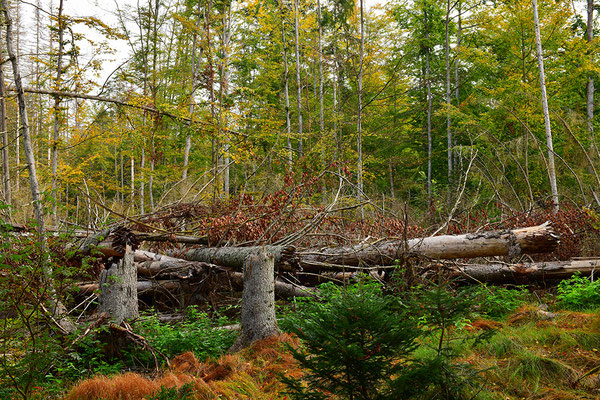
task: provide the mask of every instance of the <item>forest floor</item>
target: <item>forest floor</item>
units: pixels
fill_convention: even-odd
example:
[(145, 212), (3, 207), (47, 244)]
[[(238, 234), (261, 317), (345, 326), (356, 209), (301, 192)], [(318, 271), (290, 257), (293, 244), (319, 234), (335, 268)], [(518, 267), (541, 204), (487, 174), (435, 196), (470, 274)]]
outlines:
[[(490, 339), (476, 343), (472, 340), (456, 340), (455, 350), (459, 352), (456, 362), (469, 365), (471, 371), (478, 371), (480, 390), (475, 398), (490, 399), (600, 399), (600, 311), (578, 312), (554, 309), (555, 317), (549, 320), (538, 312), (538, 305), (526, 304), (501, 320), (478, 319), (454, 329), (453, 335), (458, 339), (487, 330), (491, 333)], [(69, 391), (68, 399), (159, 399), (287, 399), (286, 388), (280, 379), (281, 375), (299, 377), (304, 374), (291, 355), (288, 345), (297, 346), (299, 340), (287, 333), (255, 344), (250, 348), (236, 354), (226, 354), (216, 359), (199, 362), (190, 351), (171, 360), (171, 367), (165, 369), (154, 378), (132, 373), (96, 377), (80, 382)], [(434, 350), (424, 342), (416, 352), (426, 352)]]

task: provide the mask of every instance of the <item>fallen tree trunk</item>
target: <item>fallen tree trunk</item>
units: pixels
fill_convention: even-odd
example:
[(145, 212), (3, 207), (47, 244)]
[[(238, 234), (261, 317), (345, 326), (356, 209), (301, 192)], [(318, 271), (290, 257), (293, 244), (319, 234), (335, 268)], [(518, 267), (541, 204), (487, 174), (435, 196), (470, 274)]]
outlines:
[[(156, 294), (168, 292), (177, 292), (181, 290), (181, 282), (174, 280), (156, 280), (154, 281), (138, 281), (136, 285), (138, 295), (143, 294)], [(99, 289), (99, 283), (87, 283), (85, 284), (78, 284), (79, 293), (83, 295), (91, 295)]]
[[(492, 231), (459, 235), (446, 235), (407, 240), (382, 240), (371, 243), (363, 243), (352, 246), (333, 247), (318, 249), (309, 249), (297, 253), (293, 247), (271, 246), (263, 246), (274, 255), (276, 265), (288, 264), (292, 267), (301, 267), (304, 271), (338, 270), (394, 264), (395, 260), (407, 254), (413, 254), (435, 259), (472, 258), (490, 256), (515, 256), (521, 254), (531, 254), (552, 252), (559, 243), (558, 235), (553, 232), (549, 222), (538, 226), (509, 230)], [(245, 257), (262, 247), (235, 247), (180, 249), (168, 251), (168, 255), (182, 258), (186, 260), (213, 263), (241, 271)]]
[(227, 270), (217, 265), (204, 262), (189, 261), (147, 251), (137, 249), (133, 256), (137, 266), (138, 275), (149, 278), (170, 277), (175, 277), (179, 279), (186, 279), (204, 276), (211, 271), (223, 271)]
[(551, 226), (548, 222), (538, 226), (510, 230), (494, 231), (472, 234), (436, 236), (405, 241), (401, 240), (387, 240), (350, 246), (308, 250), (298, 253), (299, 263), (305, 270), (312, 271), (326, 269), (342, 269), (346, 266), (363, 266), (392, 265), (396, 260), (406, 254), (413, 254), (435, 259), (446, 259), (471, 258), (489, 256), (515, 256), (521, 254), (530, 254), (550, 252), (554, 250), (559, 242), (559, 238), (553, 231)]
[(446, 266), (454, 276), (463, 278), (469, 281), (497, 283), (523, 283), (529, 281), (552, 280), (556, 280), (568, 278), (577, 273), (588, 276), (600, 271), (600, 258), (594, 259), (576, 259), (569, 261), (561, 261), (515, 264), (498, 263), (482, 264), (467, 264)]
[(276, 266), (285, 263), (294, 263), (293, 259), (295, 254), (295, 247), (273, 246), (251, 246), (249, 247), (220, 247), (185, 249), (177, 249), (165, 252), (167, 255), (191, 261), (204, 262), (215, 264), (241, 271), (247, 256), (263, 250), (273, 255)]

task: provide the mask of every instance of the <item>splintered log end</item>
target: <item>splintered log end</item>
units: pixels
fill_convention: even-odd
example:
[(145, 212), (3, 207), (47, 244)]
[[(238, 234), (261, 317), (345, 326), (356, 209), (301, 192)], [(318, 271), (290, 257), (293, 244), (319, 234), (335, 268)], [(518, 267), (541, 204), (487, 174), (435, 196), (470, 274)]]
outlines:
[(556, 250), (560, 242), (560, 235), (555, 232), (550, 221), (547, 221), (541, 225), (517, 229), (513, 231), (522, 253), (530, 254), (541, 253), (548, 253)]

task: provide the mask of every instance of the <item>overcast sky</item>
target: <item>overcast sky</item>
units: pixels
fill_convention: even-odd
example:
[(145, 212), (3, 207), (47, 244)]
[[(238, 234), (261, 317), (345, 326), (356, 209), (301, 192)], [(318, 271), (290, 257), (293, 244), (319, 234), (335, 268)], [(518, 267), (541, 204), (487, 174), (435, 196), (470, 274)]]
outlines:
[[(64, 14), (79, 17), (95, 16), (112, 27), (118, 27), (118, 21), (115, 14), (117, 6), (123, 10), (129, 6), (134, 7), (138, 4), (137, 0), (64, 0)], [(35, 38), (35, 9), (34, 4), (40, 3), (40, 7), (43, 11), (42, 16), (44, 23), (48, 24), (48, 14), (53, 6), (54, 14), (59, 0), (22, 0), (20, 9), (21, 15), (21, 32), (22, 38), (21, 53), (25, 56), (34, 48)], [(108, 44), (118, 52), (113, 55), (103, 55), (103, 69), (99, 79), (94, 79), (101, 85), (113, 70), (124, 62), (129, 56), (129, 44), (124, 40), (110, 40)], [(94, 30), (89, 28), (82, 24), (78, 24), (74, 29), (74, 31), (94, 40), (105, 40)], [(88, 62), (91, 56), (90, 46), (81, 41), (77, 44), (81, 47), (80, 63), (84, 64)], [(367, 8), (379, 3), (383, 0), (364, 0)], [(47, 42), (47, 32), (42, 40)], [(147, 0), (138, 0), (145, 4)]]

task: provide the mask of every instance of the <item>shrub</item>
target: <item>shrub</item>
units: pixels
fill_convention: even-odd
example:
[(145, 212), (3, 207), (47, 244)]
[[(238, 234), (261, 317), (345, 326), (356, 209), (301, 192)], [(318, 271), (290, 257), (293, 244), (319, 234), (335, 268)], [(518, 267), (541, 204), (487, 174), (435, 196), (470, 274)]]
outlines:
[(526, 290), (520, 286), (515, 289), (510, 289), (497, 286), (490, 286), (483, 284), (478, 287), (476, 292), (477, 294), (480, 313), (492, 319), (500, 319), (512, 313), (521, 305), (525, 302), (527, 294)]
[(331, 285), (323, 286), (321, 293), (328, 302), (306, 301), (297, 312), (286, 316), (280, 324), (283, 328), (298, 335), (303, 344), (299, 349), (291, 349), (295, 358), (308, 373), (301, 379), (283, 377), (283, 381), (288, 385), (289, 394), (298, 399), (319, 399), (326, 398), (327, 393), (333, 393), (341, 398), (354, 399), (386, 399), (405, 398), (418, 389), (412, 379), (421, 374), (420, 365), (411, 360), (410, 353), (417, 347), (416, 340), (420, 333), (416, 326), (405, 314), (406, 310), (402, 309), (396, 299), (382, 295), (377, 286), (365, 283), (345, 288), (337, 288)]
[[(208, 357), (216, 357), (224, 353), (233, 343), (237, 334), (235, 331), (215, 328), (215, 324), (206, 313), (199, 312), (194, 305), (187, 309), (188, 319), (182, 323), (173, 324), (161, 323), (156, 315), (150, 314), (142, 317), (135, 324), (136, 330), (149, 341), (152, 345), (166, 356), (170, 358), (191, 350), (202, 361)], [(217, 321), (216, 325), (226, 325), (226, 320), (222, 318)]]
[(587, 308), (597, 307), (600, 303), (600, 281), (593, 281), (589, 278), (583, 277), (579, 274), (576, 274), (569, 279), (561, 281), (557, 288), (557, 296), (558, 304), (564, 308), (577, 310)]

